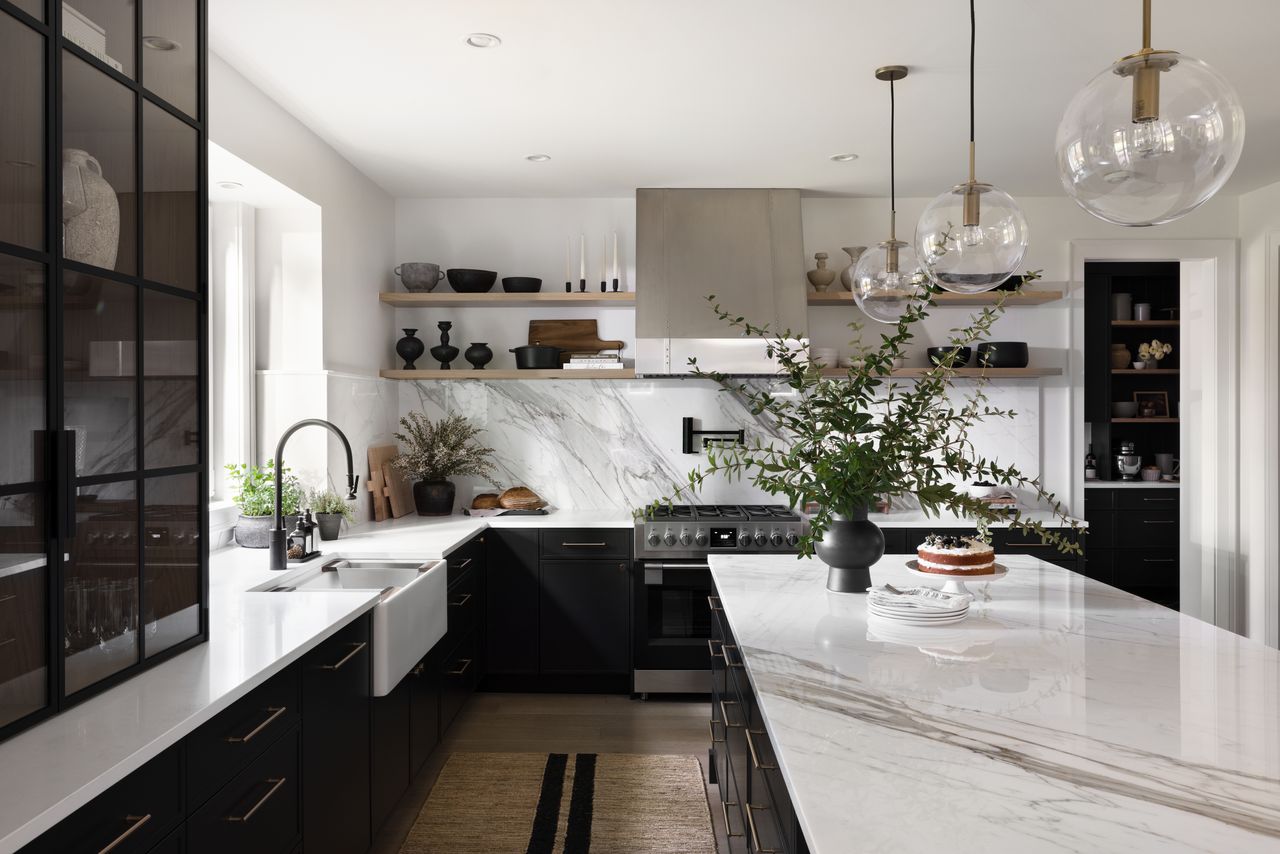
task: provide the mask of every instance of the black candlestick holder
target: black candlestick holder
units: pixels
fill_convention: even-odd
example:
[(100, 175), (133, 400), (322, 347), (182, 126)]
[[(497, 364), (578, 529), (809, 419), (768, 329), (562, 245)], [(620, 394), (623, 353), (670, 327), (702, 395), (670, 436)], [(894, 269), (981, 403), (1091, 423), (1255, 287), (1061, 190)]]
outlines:
[(607, 292), (607, 283), (605, 280), (601, 280), (600, 285), (600, 289), (601, 293)]
[(612, 278), (612, 291), (616, 293), (619, 291), (619, 278)]
[(580, 279), (579, 286), (579, 292), (584, 293), (586, 292), (586, 279)]
[(565, 293), (572, 293), (572, 284), (571, 280), (567, 280), (565, 284)]

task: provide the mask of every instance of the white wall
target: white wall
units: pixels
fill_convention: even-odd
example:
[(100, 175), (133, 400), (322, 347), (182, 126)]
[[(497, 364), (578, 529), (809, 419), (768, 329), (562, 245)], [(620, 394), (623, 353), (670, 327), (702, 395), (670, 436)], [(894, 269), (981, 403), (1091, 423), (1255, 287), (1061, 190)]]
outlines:
[(318, 205), (307, 208), (258, 208), (255, 219), (255, 359), (258, 370), (323, 370), (323, 338), (314, 331), (322, 327), (324, 307), (322, 217)]

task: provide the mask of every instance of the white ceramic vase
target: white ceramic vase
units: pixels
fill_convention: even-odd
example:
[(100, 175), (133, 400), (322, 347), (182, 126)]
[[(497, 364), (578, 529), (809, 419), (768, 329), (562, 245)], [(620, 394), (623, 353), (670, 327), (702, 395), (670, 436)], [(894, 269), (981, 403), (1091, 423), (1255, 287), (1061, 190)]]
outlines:
[(101, 166), (97, 160), (84, 150), (68, 148), (63, 150), (63, 254), (67, 259), (107, 269), (115, 269), (120, 234), (120, 215), (118, 199), (113, 188), (103, 175)]

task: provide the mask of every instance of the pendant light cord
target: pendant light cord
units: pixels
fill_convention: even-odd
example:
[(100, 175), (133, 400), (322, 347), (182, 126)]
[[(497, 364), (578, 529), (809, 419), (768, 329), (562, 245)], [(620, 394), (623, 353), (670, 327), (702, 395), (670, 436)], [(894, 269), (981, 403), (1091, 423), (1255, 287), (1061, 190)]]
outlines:
[(975, 67), (976, 45), (976, 0), (970, 0), (970, 19), (971, 27), (970, 50), (970, 93), (969, 116), (970, 120), (969, 149), (969, 183), (975, 182), (976, 169), (975, 158)]
[(896, 177), (895, 142), (896, 108), (894, 90), (894, 80), (890, 78), (891, 121), (890, 128), (891, 192), (891, 239), (896, 239)]

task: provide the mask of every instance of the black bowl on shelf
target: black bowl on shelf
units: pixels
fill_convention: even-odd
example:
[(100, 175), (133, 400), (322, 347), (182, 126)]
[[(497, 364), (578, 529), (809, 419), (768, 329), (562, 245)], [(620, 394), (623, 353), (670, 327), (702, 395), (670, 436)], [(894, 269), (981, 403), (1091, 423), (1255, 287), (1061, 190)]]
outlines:
[(951, 367), (958, 368), (966, 366), (972, 355), (971, 347), (962, 347), (956, 348), (948, 346), (941, 347), (931, 347), (927, 349), (927, 357), (930, 367), (940, 364), (953, 350), (959, 349)]
[(502, 279), (503, 291), (510, 293), (531, 293), (540, 292), (542, 285), (542, 279), (533, 277), (505, 277)]
[(493, 271), (463, 268), (452, 268), (447, 271), (447, 277), (451, 286), (455, 292), (464, 293), (483, 293), (491, 290), (497, 278), (497, 273)]
[(978, 345), (977, 352), (977, 364), (982, 367), (1001, 368), (1026, 368), (1029, 363), (1029, 350), (1026, 342), (986, 342)]

